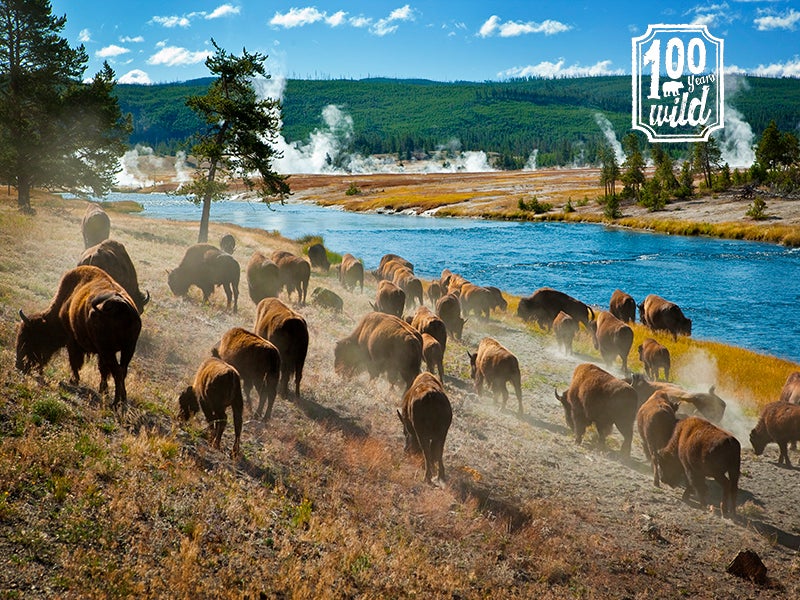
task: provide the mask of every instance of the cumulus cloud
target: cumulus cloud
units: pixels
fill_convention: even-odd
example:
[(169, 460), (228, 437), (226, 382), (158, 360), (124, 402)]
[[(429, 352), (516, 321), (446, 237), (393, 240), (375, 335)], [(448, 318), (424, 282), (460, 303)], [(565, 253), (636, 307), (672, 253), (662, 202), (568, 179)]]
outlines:
[(125, 43), (140, 43), (144, 42), (144, 37), (142, 36), (137, 36), (133, 37), (129, 36), (124, 36), (119, 38), (120, 42)]
[(790, 7), (786, 12), (779, 14), (769, 13), (765, 11), (759, 11), (763, 14), (753, 21), (759, 31), (767, 31), (771, 30), (782, 29), (794, 31), (800, 19), (800, 12)]
[[(800, 77), (800, 58), (796, 57), (794, 59), (784, 62), (779, 62), (766, 65), (762, 64), (755, 68), (746, 71), (749, 75), (768, 77)], [(738, 72), (744, 72), (742, 69)]]
[(152, 82), (149, 76), (146, 72), (139, 69), (133, 69), (119, 78), (118, 83), (125, 84), (151, 84)]
[(298, 8), (292, 7), (288, 12), (283, 14), (276, 12), (270, 22), (271, 25), (289, 28), (304, 26), (323, 20), (326, 15), (314, 7), (310, 7)]
[(190, 21), (188, 17), (184, 16), (154, 16), (151, 20), (151, 22), (161, 25), (167, 28), (181, 27), (185, 28), (190, 26)]
[(292, 6), (286, 13), (276, 12), (268, 23), (273, 26), (288, 29), (310, 25), (316, 23), (323, 22), (332, 27), (337, 27), (346, 24), (356, 28), (369, 28), (371, 34), (382, 36), (395, 32), (401, 22), (414, 20), (416, 11), (409, 5), (405, 5), (390, 12), (389, 16), (377, 20), (363, 15), (347, 18), (347, 12), (341, 9), (332, 14), (319, 10), (313, 6), (297, 8)]
[(732, 22), (734, 18), (734, 13), (732, 13), (730, 6), (725, 2), (719, 4), (701, 5), (693, 8), (684, 13), (686, 15), (694, 15), (690, 23), (691, 25), (711, 27)]
[(612, 61), (608, 60), (599, 61), (593, 65), (583, 66), (576, 64), (565, 67), (565, 59), (561, 58), (556, 62), (543, 61), (535, 65), (520, 67), (514, 67), (502, 72), (498, 73), (498, 77), (505, 78), (536, 77), (547, 78), (556, 78), (579, 77), (611, 75), (625, 75), (624, 69), (611, 69)]
[(479, 29), (478, 36), (484, 38), (498, 35), (501, 37), (514, 37), (534, 33), (542, 33), (546, 35), (552, 35), (569, 31), (572, 27), (558, 21), (549, 19), (541, 22), (520, 22), (510, 21), (502, 22), (499, 16), (493, 14)]
[(91, 40), (91, 33), (89, 29), (85, 28), (80, 31), (78, 36), (78, 40), (83, 43), (90, 42)]
[(337, 27), (345, 22), (345, 18), (347, 14), (345, 11), (340, 10), (326, 18), (326, 22), (333, 27)]
[(194, 52), (181, 47), (165, 46), (147, 60), (147, 64), (155, 65), (178, 66), (196, 64), (202, 62), (208, 57), (213, 54), (207, 50)]
[(240, 7), (228, 4), (224, 4), (219, 6), (210, 13), (204, 15), (204, 18), (208, 20), (215, 19), (231, 15), (235, 15), (240, 13)]
[(370, 28), (370, 32), (378, 36), (383, 36), (394, 32), (399, 28), (398, 22), (415, 20), (414, 11), (408, 4), (400, 8), (393, 10), (388, 17), (380, 19)]
[(131, 51), (127, 48), (122, 47), (112, 44), (101, 49), (96, 52), (96, 56), (100, 58), (110, 58), (122, 55)]

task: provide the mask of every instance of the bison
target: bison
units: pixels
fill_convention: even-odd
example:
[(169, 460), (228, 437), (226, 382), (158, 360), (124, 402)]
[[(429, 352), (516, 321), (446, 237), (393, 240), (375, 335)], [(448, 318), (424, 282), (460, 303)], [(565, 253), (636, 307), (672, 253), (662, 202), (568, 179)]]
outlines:
[(676, 384), (661, 382), (651, 382), (640, 374), (634, 373), (625, 379), (637, 392), (641, 404), (656, 391), (664, 391), (674, 400), (680, 403), (678, 413), (685, 415), (699, 414), (714, 423), (718, 423), (722, 420), (726, 407), (726, 402), (715, 393), (715, 386), (711, 386), (708, 392), (688, 392)]
[(628, 294), (618, 289), (612, 293), (609, 304), (609, 312), (620, 320), (627, 323), (631, 323), (635, 322), (636, 316), (636, 304), (634, 298)]
[(572, 317), (563, 311), (559, 311), (552, 324), (552, 329), (556, 338), (557, 345), (563, 348), (564, 352), (568, 354), (572, 354), (572, 345), (575, 334), (578, 332), (579, 326), (578, 322)]
[(90, 248), (109, 238), (110, 234), (110, 220), (108, 214), (98, 205), (90, 202), (87, 206), (83, 216), (81, 226), (84, 243), (84, 248)]
[(351, 254), (347, 253), (342, 257), (342, 261), (339, 267), (339, 281), (347, 290), (355, 289), (356, 284), (360, 284), (360, 290), (363, 294), (364, 282), (364, 268), (362, 263)]
[(443, 353), (446, 349), (447, 341), (447, 328), (445, 322), (439, 317), (426, 307), (420, 305), (412, 317), (406, 319), (415, 329), (421, 333), (427, 333), (431, 335), (440, 343)]
[(233, 412), (235, 438), (231, 454), (234, 458), (239, 454), (243, 415), (243, 400), (239, 373), (230, 365), (218, 358), (210, 357), (200, 365), (194, 377), (193, 383), (179, 395), (179, 418), (186, 422), (201, 409), (213, 434), (212, 447), (218, 450), (227, 421), (226, 410), (229, 406)]
[(589, 306), (563, 292), (544, 287), (537, 290), (530, 296), (521, 299), (518, 306), (517, 315), (525, 321), (535, 320), (539, 326), (550, 330), (553, 322), (559, 312), (563, 311), (573, 317), (577, 322), (582, 323), (588, 328), (589, 321), (594, 318), (594, 313)]
[(402, 411), (397, 411), (404, 430), (406, 452), (423, 452), (425, 464), (425, 481), (430, 484), (433, 473), (434, 465), (438, 466), (438, 478), (441, 482), (445, 481), (445, 470), (443, 462), (443, 449), (447, 434), (452, 421), (452, 406), (440, 382), (429, 373), (420, 373), (403, 396)]
[(518, 401), (518, 413), (523, 414), (521, 380), (519, 364), (517, 357), (493, 338), (486, 337), (481, 340), (475, 354), (467, 353), (470, 360), (471, 374), (477, 394), (481, 394), (484, 381), (491, 387), (496, 403), (498, 396), (502, 396), (502, 405), (504, 409), (508, 400), (507, 382), (512, 382)]
[(330, 263), (327, 254), (327, 252), (323, 244), (319, 243), (315, 243), (308, 248), (308, 257), (312, 267), (319, 269), (325, 272), (328, 272), (330, 268)]
[(792, 466), (789, 458), (787, 446), (790, 442), (800, 441), (800, 406), (782, 401), (768, 403), (762, 410), (758, 422), (750, 434), (750, 441), (756, 455), (761, 455), (768, 443), (774, 442), (779, 446), (780, 452), (778, 464), (784, 464), (788, 467)]
[(575, 368), (569, 388), (561, 396), (555, 391), (556, 398), (560, 401), (564, 409), (566, 422), (576, 435), (576, 445), (581, 443), (586, 428), (593, 423), (596, 427), (600, 444), (604, 446), (606, 437), (615, 425), (624, 438), (620, 453), (627, 459), (630, 455), (633, 433), (633, 426), (638, 406), (637, 392), (630, 385), (591, 363), (582, 363)]
[(672, 434), (677, 422), (676, 411), (678, 407), (678, 403), (670, 398), (666, 392), (657, 391), (639, 408), (636, 417), (637, 429), (642, 440), (643, 450), (647, 460), (652, 462), (654, 477), (654, 485), (660, 488), (660, 474), (656, 458), (657, 452), (666, 446)]
[(317, 287), (312, 291), (311, 298), (313, 303), (319, 306), (325, 307), (337, 312), (341, 313), (343, 309), (343, 301), (341, 297), (333, 291), (326, 288)]
[(265, 298), (270, 297), (277, 297), (281, 288), (281, 281), (278, 266), (264, 254), (260, 251), (255, 251), (252, 255), (246, 267), (246, 274), (250, 298), (256, 305)]
[(652, 338), (646, 338), (638, 347), (638, 354), (640, 359), (644, 366), (645, 372), (648, 377), (653, 380), (658, 380), (660, 373), (663, 368), (664, 378), (665, 382), (669, 380), (671, 362), (669, 350), (664, 346)]
[(406, 294), (400, 287), (388, 280), (381, 280), (378, 285), (375, 302), (372, 306), (374, 311), (401, 317), (405, 306), (406, 298)]
[(674, 488), (685, 481), (687, 485), (683, 498), (686, 502), (694, 491), (697, 495), (701, 506), (705, 507), (707, 503), (707, 490), (706, 477), (713, 477), (722, 488), (722, 501), (720, 506), (723, 517), (735, 517), (741, 458), (740, 443), (734, 436), (702, 418), (692, 416), (678, 421), (666, 446), (656, 453), (661, 480)]
[(292, 292), (296, 290), (298, 297), (298, 302), (302, 304), (306, 303), (311, 267), (308, 261), (287, 251), (277, 250), (271, 256), (271, 260), (278, 266), (281, 285), (285, 288), (290, 301)]
[(395, 270), (391, 279), (394, 283), (404, 291), (406, 298), (406, 306), (413, 307), (416, 300), (421, 305), (423, 305), (423, 288), (421, 280), (414, 275), (412, 271), (405, 267), (401, 267)]
[(607, 311), (599, 311), (595, 320), (590, 322), (588, 328), (591, 334), (595, 348), (599, 350), (607, 367), (611, 366), (618, 355), (621, 360), (623, 373), (628, 373), (627, 361), (633, 341), (634, 334), (632, 328)]
[(134, 354), (141, 329), (141, 319), (135, 304), (125, 289), (103, 270), (94, 266), (79, 266), (63, 274), (55, 296), (46, 310), (28, 317), (20, 309), (21, 322), (17, 329), (16, 352), (16, 368), (25, 373), (37, 368), (41, 376), (43, 368), (60, 348), (66, 346), (72, 375), (71, 384), (79, 384), (79, 372), (87, 355), (97, 354), (100, 377), (99, 392), (104, 395), (107, 391), (109, 374), (113, 377), (115, 388), (113, 407), (125, 406), (127, 402), (125, 382), (129, 364)]
[(79, 259), (78, 266), (85, 265), (91, 265), (101, 268), (126, 290), (136, 306), (138, 311), (141, 315), (150, 299), (149, 293), (140, 292), (136, 270), (123, 244), (114, 240), (106, 239), (98, 244), (86, 249)]
[(168, 285), (175, 296), (185, 296), (192, 284), (198, 287), (203, 295), (203, 302), (206, 303), (217, 285), (221, 285), (225, 292), (227, 300), (227, 308), (230, 309), (232, 297), (234, 302), (234, 313), (238, 308), (238, 289), (241, 271), (239, 264), (234, 258), (210, 244), (195, 244), (187, 249), (181, 262), (178, 267), (168, 272)]
[(496, 297), (488, 288), (475, 285), (471, 283), (464, 283), (460, 288), (460, 293), (459, 297), (463, 314), (466, 318), (472, 313), (487, 320), (490, 316), (490, 311), (495, 305), (496, 301)]
[(457, 339), (461, 339), (463, 331), (463, 327), (466, 321), (461, 315), (461, 305), (457, 294), (449, 293), (440, 298), (436, 304), (436, 313), (441, 319), (445, 323), (448, 333)]
[(438, 300), (442, 297), (443, 293), (442, 285), (437, 281), (432, 281), (427, 290), (427, 295), (430, 301), (432, 306), (435, 306)]
[(496, 308), (502, 311), (506, 311), (508, 304), (504, 297), (502, 291), (498, 287), (494, 286), (485, 286), (491, 293), (493, 299), (491, 303), (491, 310)]
[(269, 341), (278, 349), (280, 356), (280, 379), (279, 386), (280, 392), (284, 397), (288, 397), (288, 383), (290, 378), (294, 373), (295, 389), (295, 396), (300, 398), (300, 385), (309, 342), (309, 337), (307, 324), (303, 316), (293, 310), (277, 298), (265, 298), (257, 304), (254, 332)]
[[(252, 412), (251, 391), (254, 387), (259, 397), (258, 407), (255, 413), (256, 417), (263, 414), (263, 421), (270, 419), (278, 386), (280, 374), (280, 354), (278, 348), (262, 337), (238, 326), (227, 331), (216, 346), (212, 350), (212, 356), (221, 359), (236, 369), (242, 378), (244, 395)], [(266, 412), (262, 413), (266, 404)]]
[(786, 402), (793, 404), (800, 404), (800, 371), (795, 371), (788, 376), (781, 391), (779, 401)]
[(233, 254), (236, 246), (236, 241), (234, 236), (229, 233), (221, 235), (219, 243), (219, 248), (224, 252), (228, 254)]
[(384, 373), (391, 383), (402, 381), (407, 389), (411, 386), (420, 371), (422, 359), (422, 338), (420, 333), (403, 320), (393, 315), (379, 312), (371, 312), (364, 316), (350, 335), (336, 343), (334, 355), (334, 367), (337, 374), (350, 378), (365, 368), (372, 379)]
[(686, 317), (678, 305), (654, 294), (649, 294), (639, 306), (641, 322), (652, 330), (659, 331), (666, 331), (676, 339), (679, 334), (690, 336), (692, 328), (692, 321)]
[(428, 333), (421, 333), (423, 348), (422, 346), (423, 359), (429, 372), (434, 373), (438, 368), (439, 379), (444, 383), (444, 370), (443, 363), (444, 351), (440, 342), (434, 337)]
[(393, 270), (399, 267), (404, 267), (408, 269), (413, 273), (414, 269), (414, 265), (412, 263), (398, 255), (394, 254), (386, 254), (381, 257), (377, 271), (380, 279), (392, 279)]

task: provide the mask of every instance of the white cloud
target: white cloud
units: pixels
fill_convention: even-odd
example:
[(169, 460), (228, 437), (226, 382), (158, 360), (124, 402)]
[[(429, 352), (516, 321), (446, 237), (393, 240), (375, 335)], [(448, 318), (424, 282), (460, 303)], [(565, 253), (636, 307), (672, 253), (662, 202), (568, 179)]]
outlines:
[(401, 22), (415, 20), (414, 10), (407, 4), (400, 8), (393, 10), (388, 17), (380, 19), (370, 28), (370, 32), (381, 37), (395, 32), (399, 27), (398, 23)]
[(161, 49), (147, 60), (147, 64), (155, 65), (178, 66), (196, 64), (202, 62), (208, 57), (212, 55), (208, 50), (193, 52), (181, 47), (168, 46)]
[(91, 38), (91, 34), (89, 29), (85, 28), (80, 31), (78, 36), (78, 40), (83, 43), (89, 42), (92, 41)]
[(210, 13), (204, 15), (204, 18), (208, 20), (213, 19), (219, 18), (231, 15), (235, 15), (240, 13), (240, 7), (228, 4), (224, 4), (219, 6)]
[(127, 84), (151, 84), (152, 82), (148, 74), (140, 69), (133, 69), (119, 78), (118, 83)]
[(347, 11), (340, 10), (330, 15), (312, 6), (299, 8), (293, 7), (284, 13), (276, 12), (268, 24), (276, 27), (282, 27), (287, 29), (306, 26), (319, 22), (323, 22), (332, 27), (336, 27), (346, 24), (356, 28), (364, 28), (369, 27), (371, 33), (380, 36), (386, 35), (397, 30), (400, 22), (414, 20), (416, 11), (409, 5), (405, 5), (391, 11), (389, 16), (376, 21), (370, 17), (360, 16), (347, 18)]
[(514, 67), (502, 72), (498, 73), (498, 77), (505, 78), (536, 77), (547, 78), (581, 77), (609, 75), (624, 75), (624, 69), (611, 69), (611, 60), (604, 60), (588, 66), (582, 66), (576, 64), (565, 67), (565, 60), (562, 58), (555, 62), (543, 61), (537, 64), (523, 67)]
[(184, 28), (189, 27), (191, 21), (185, 16), (169, 16), (165, 17), (159, 16), (155, 16), (150, 20), (153, 22), (167, 28), (172, 28), (180, 26)]
[(800, 20), (800, 12), (791, 8), (783, 14), (766, 14), (753, 20), (759, 31), (766, 31), (778, 29), (795, 30), (796, 26)]
[(331, 15), (326, 17), (325, 20), (327, 24), (333, 27), (336, 27), (344, 23), (345, 21), (346, 12), (341, 10)]
[(372, 19), (366, 17), (360, 16), (358, 17), (354, 17), (349, 20), (349, 24), (354, 27), (358, 28), (362, 28), (370, 26), (372, 22)]
[(131, 51), (129, 49), (112, 44), (101, 49), (96, 52), (96, 56), (100, 58), (107, 58), (119, 56), (127, 53)]
[(292, 7), (288, 12), (283, 14), (276, 12), (270, 22), (271, 25), (287, 28), (291, 28), (308, 25), (325, 19), (325, 14), (313, 7), (296, 8)]
[(748, 70), (749, 74), (757, 76), (772, 77), (800, 77), (800, 58), (796, 57), (794, 59), (781, 64), (780, 62), (767, 65), (759, 65), (757, 68)]
[(142, 36), (137, 36), (133, 37), (129, 36), (119, 37), (120, 42), (125, 43), (140, 43), (144, 42), (144, 37)]
[(500, 18), (496, 15), (492, 15), (481, 27), (477, 36), (485, 38), (498, 34), (502, 37), (514, 37), (534, 33), (542, 33), (546, 35), (552, 35), (569, 31), (572, 27), (558, 21), (549, 19), (541, 22), (519, 22), (511, 21), (501, 22)]

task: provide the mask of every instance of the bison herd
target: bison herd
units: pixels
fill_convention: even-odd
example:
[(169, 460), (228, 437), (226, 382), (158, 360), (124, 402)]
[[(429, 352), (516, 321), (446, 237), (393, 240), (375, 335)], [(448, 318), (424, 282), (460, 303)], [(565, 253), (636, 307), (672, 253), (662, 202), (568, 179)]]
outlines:
[[(595, 426), (601, 446), (615, 427), (622, 436), (621, 456), (629, 458), (635, 423), (647, 459), (652, 463), (654, 484), (686, 485), (685, 499), (695, 494), (702, 505), (707, 501), (706, 477), (716, 479), (723, 491), (721, 514), (734, 517), (740, 469), (740, 444), (735, 437), (718, 426), (727, 405), (711, 388), (708, 393), (691, 393), (670, 382), (670, 349), (649, 337), (636, 348), (647, 377), (628, 370), (636, 308), (645, 327), (672, 335), (691, 335), (691, 322), (678, 305), (651, 293), (638, 306), (631, 296), (616, 289), (606, 310), (590, 306), (558, 290), (542, 288), (519, 300), (517, 316), (553, 333), (558, 345), (569, 354), (582, 324), (609, 371), (589, 362), (577, 365), (567, 390), (557, 396), (578, 445), (590, 424)], [(492, 311), (506, 311), (508, 304), (499, 288), (479, 286), (446, 269), (438, 280), (426, 284), (430, 308), (424, 305), (424, 284), (414, 273), (414, 264), (395, 254), (386, 254), (372, 273), (378, 284), (371, 312), (361, 316), (352, 332), (334, 344), (333, 367), (338, 377), (351, 378), (366, 370), (370, 379), (382, 376), (403, 390), (399, 411), (408, 450), (424, 454), (426, 481), (444, 480), (443, 448), (454, 414), (447, 394), (444, 361), (448, 338), (461, 339), (468, 318), (489, 319)], [(309, 260), (285, 251), (253, 252), (246, 267), (246, 281), (257, 314), (251, 330), (236, 326), (224, 333), (178, 397), (178, 416), (186, 420), (202, 409), (215, 447), (219, 447), (230, 408), (234, 423), (233, 456), (239, 453), (244, 407), (257, 418), (269, 421), (277, 393), (285, 397), (301, 395), (301, 382), (309, 345), (309, 328), (304, 316), (278, 297), (281, 292), (305, 306), (312, 267), (327, 272), (332, 268), (323, 245), (309, 247)], [(20, 310), (15, 363), (22, 372), (40, 372), (59, 349), (66, 347), (74, 385), (87, 355), (97, 354), (101, 394), (107, 393), (109, 375), (114, 381), (113, 407), (123, 409), (128, 401), (124, 382), (142, 327), (141, 316), (151, 296), (140, 290), (134, 265), (122, 243), (109, 239), (110, 221), (101, 207), (91, 204), (81, 224), (86, 248), (76, 267), (64, 273), (49, 307), (28, 317)], [(175, 296), (184, 296), (195, 285), (206, 303), (216, 287), (224, 288), (228, 310), (238, 310), (240, 266), (232, 254), (236, 241), (228, 234), (216, 246), (198, 243), (188, 248), (179, 264), (167, 274), (167, 284)], [(522, 374), (516, 355), (492, 337), (484, 337), (468, 355), (473, 388), (479, 396), (485, 384), (505, 408), (509, 382), (515, 391), (518, 413), (523, 414)], [(755, 454), (761, 454), (769, 442), (780, 447), (780, 463), (791, 467), (787, 445), (800, 439), (800, 372), (788, 377), (779, 401), (766, 405), (749, 437)], [(335, 268), (343, 290), (364, 292), (364, 264), (347, 253)], [(332, 290), (316, 288), (311, 301), (342, 312), (343, 300)], [(622, 378), (609, 372), (619, 358)], [(251, 394), (254, 388), (259, 400), (254, 411)]]

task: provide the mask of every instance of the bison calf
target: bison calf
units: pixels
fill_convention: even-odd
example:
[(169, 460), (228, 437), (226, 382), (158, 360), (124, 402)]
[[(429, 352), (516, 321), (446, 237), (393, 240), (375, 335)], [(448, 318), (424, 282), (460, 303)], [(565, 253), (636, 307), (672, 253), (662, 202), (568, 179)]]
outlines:
[(185, 422), (201, 409), (213, 434), (212, 447), (219, 450), (221, 438), (227, 422), (226, 410), (229, 406), (233, 412), (235, 438), (231, 456), (236, 457), (239, 453), (242, 424), (243, 400), (239, 373), (230, 365), (218, 358), (212, 357), (205, 360), (197, 370), (192, 385), (188, 386), (179, 396), (179, 416)]
[(589, 322), (588, 327), (592, 337), (595, 348), (599, 350), (608, 368), (612, 365), (618, 355), (621, 360), (623, 373), (628, 374), (627, 360), (633, 341), (634, 334), (632, 328), (608, 311), (599, 311), (594, 321)]
[(647, 459), (652, 462), (654, 477), (654, 485), (660, 488), (660, 476), (658, 464), (656, 457), (657, 452), (665, 447), (671, 437), (677, 421), (676, 412), (679, 403), (673, 401), (664, 391), (656, 391), (639, 409), (636, 416), (637, 429), (642, 440), (643, 450)]
[(422, 373), (416, 377), (410, 388), (404, 394), (401, 411), (397, 412), (404, 429), (406, 452), (417, 452), (422, 451), (425, 463), (425, 481), (431, 483), (434, 465), (438, 465), (438, 480), (445, 481), (445, 470), (443, 462), (443, 449), (447, 434), (452, 421), (452, 409), (448, 398), (440, 382), (429, 373)]
[(778, 464), (784, 464), (788, 467), (792, 466), (789, 458), (787, 445), (791, 442), (800, 441), (800, 406), (781, 401), (777, 401), (768, 404), (763, 408), (757, 424), (750, 434), (750, 441), (756, 455), (761, 455), (768, 443), (775, 442), (779, 446), (780, 452)]
[(571, 316), (563, 311), (559, 311), (553, 322), (552, 328), (556, 338), (557, 345), (562, 348), (566, 354), (573, 354), (572, 347), (574, 337), (579, 329), (579, 323)]
[(671, 362), (669, 350), (664, 346), (652, 338), (646, 338), (638, 347), (639, 358), (643, 363), (646, 375), (652, 380), (658, 380), (660, 373), (663, 369), (665, 382), (669, 380)]
[(502, 405), (504, 409), (508, 399), (507, 382), (512, 382), (518, 401), (518, 410), (519, 414), (523, 413), (520, 369), (518, 359), (507, 349), (494, 339), (488, 337), (482, 339), (475, 354), (468, 353), (471, 367), (471, 376), (474, 381), (476, 393), (481, 394), (484, 381), (491, 387), (496, 402), (499, 395), (503, 398)]

